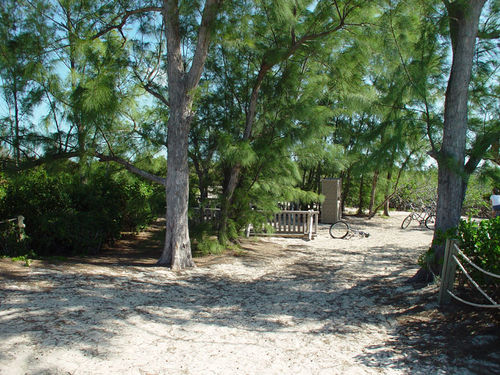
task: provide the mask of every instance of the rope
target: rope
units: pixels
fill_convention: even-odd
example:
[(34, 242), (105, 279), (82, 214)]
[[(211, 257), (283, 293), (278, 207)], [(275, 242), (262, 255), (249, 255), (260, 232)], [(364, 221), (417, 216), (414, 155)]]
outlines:
[(487, 271), (474, 264), (458, 247), (456, 244), (457, 243), (453, 243), (454, 246), (456, 251), (472, 266), (478, 270), (484, 273), (489, 276), (496, 278), (500, 278), (500, 275), (495, 274)]
[(480, 286), (476, 283), (468, 273), (455, 255), (452, 255), (453, 258), (457, 264), (461, 269), (469, 280), (476, 288), (480, 293), (492, 303), (496, 306), (496, 302), (484, 292)]
[(500, 308), (500, 304), (488, 305), (478, 304), (467, 301), (455, 295), (449, 290), (447, 290), (447, 291), (450, 296), (463, 303), (474, 307), (487, 308)]

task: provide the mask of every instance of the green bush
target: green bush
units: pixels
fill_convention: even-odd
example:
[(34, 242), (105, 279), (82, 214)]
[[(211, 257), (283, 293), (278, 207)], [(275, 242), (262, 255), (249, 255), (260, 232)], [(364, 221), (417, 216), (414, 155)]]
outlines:
[(157, 189), (142, 181), (117, 174), (111, 174), (103, 168), (96, 168), (83, 182), (80, 176), (64, 172), (48, 173), (43, 167), (19, 174), (8, 181), (4, 196), (0, 201), (0, 218), (16, 217), (19, 213), (25, 216), (26, 232), (29, 239), (29, 249), (27, 244), (13, 243), (7, 230), (0, 229), (5, 244), (0, 250), (3, 255), (23, 255), (30, 249), (42, 256), (57, 255), (91, 254), (97, 253), (105, 243), (111, 242), (119, 237), (121, 231), (136, 231), (147, 225), (158, 213), (160, 197), (164, 189)]
[[(488, 220), (483, 220), (479, 223), (471, 220), (466, 221), (462, 220), (459, 225), (458, 234), (459, 247), (475, 264), (489, 272), (500, 274), (500, 217)], [(474, 270), (473, 273), (477, 278), (485, 279), (482, 273)]]
[(467, 216), (471, 216), (483, 218), (487, 218), (490, 217), (491, 209), (491, 203), (489, 199), (492, 193), (493, 185), (488, 181), (481, 181), (475, 174), (470, 178), (463, 204), (462, 213)]
[[(500, 217), (488, 220), (484, 220), (478, 223), (471, 220), (461, 222), (458, 229), (458, 235), (459, 247), (472, 262), (486, 271), (499, 275), (500, 273)], [(469, 274), (489, 296), (496, 300), (500, 297), (500, 286), (497, 279), (487, 275), (463, 261), (461, 262)], [(459, 278), (461, 284), (466, 280), (463, 273)]]
[[(390, 199), (390, 206), (395, 209), (400, 210), (407, 211), (411, 210), (412, 206), (425, 206), (437, 201), (437, 170), (432, 168), (425, 172), (409, 171), (404, 174), (398, 186), (397, 193)], [(491, 180), (482, 178), (477, 172), (470, 176), (462, 209), (462, 215), (484, 218), (489, 218), (491, 210), (491, 205), (489, 198), (492, 192), (493, 184)]]

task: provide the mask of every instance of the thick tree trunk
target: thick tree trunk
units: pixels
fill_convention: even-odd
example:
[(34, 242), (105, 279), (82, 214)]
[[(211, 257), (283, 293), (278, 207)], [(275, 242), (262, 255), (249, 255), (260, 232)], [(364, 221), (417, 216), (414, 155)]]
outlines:
[(465, 189), (464, 170), (465, 149), (466, 145), (468, 91), (470, 81), (478, 27), (479, 19), (485, 0), (472, 0), (466, 1), (445, 2), (448, 12), (453, 55), (451, 71), (446, 92), (443, 136), (443, 140), (438, 159), (438, 195), (436, 229), (433, 241), (434, 258), (430, 269), (436, 274), (440, 274), (444, 255), (444, 245), (438, 244), (437, 239), (439, 234), (457, 226), (459, 222)]
[(169, 266), (176, 270), (194, 266), (191, 253), (188, 225), (189, 179), (188, 152), (188, 139), (191, 115), (191, 100), (181, 94), (176, 103), (171, 99), (171, 105), (172, 109), (168, 123), (168, 145), (166, 191), (167, 217), (164, 249), (157, 265)]
[(195, 51), (189, 72), (185, 72), (185, 65), (181, 51), (181, 37), (178, 0), (163, 0), (164, 9), (163, 16), (166, 27), (167, 41), (167, 66), (169, 89), (168, 87), (170, 111), (168, 123), (168, 144), (167, 163), (166, 196), (167, 209), (166, 216), (166, 233), (164, 250), (157, 264), (170, 267), (175, 270), (194, 266), (191, 253), (188, 224), (189, 180), (188, 151), (188, 138), (192, 116), (192, 90), (197, 87), (201, 76), (208, 51), (211, 27), (215, 19), (222, 0), (206, 0), (198, 33), (198, 38)]

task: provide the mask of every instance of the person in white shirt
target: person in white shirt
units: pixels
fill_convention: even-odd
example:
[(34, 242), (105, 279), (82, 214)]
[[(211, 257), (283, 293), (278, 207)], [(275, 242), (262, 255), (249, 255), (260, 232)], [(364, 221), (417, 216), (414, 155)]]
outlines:
[(500, 216), (500, 192), (498, 188), (494, 188), (496, 189), (493, 189), (493, 195), (490, 196), (490, 200), (492, 204), (492, 210), (493, 218)]

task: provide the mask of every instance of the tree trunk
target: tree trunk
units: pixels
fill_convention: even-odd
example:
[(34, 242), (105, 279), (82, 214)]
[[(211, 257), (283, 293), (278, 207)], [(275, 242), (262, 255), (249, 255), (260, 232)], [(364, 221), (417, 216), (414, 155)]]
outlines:
[(344, 213), (345, 209), (345, 203), (348, 196), (350, 192), (351, 182), (351, 168), (348, 168), (346, 176), (342, 176), (341, 175), (343, 184), (342, 188), (341, 199), (341, 212)]
[(232, 166), (229, 172), (229, 176), (227, 179), (227, 183), (224, 189), (224, 195), (222, 200), (220, 216), (219, 225), (219, 231), (218, 236), (220, 244), (224, 244), (227, 240), (227, 225), (229, 217), (229, 209), (231, 205), (233, 196), (234, 193), (239, 180), (239, 175), (241, 170), (241, 166), (238, 162), (236, 165)]
[(14, 148), (14, 154), (15, 164), (17, 168), (20, 164), (20, 126), (19, 113), (17, 93), (16, 82), (14, 82), (13, 98), (14, 104), (15, 115), (14, 124), (15, 129), (14, 134), (14, 138), (13, 142)]
[[(309, 41), (319, 39), (342, 29), (345, 24), (345, 19), (351, 11), (346, 11), (339, 19), (338, 24), (334, 27), (316, 34), (307, 34), (297, 40), (294, 38), (291, 46), (278, 58), (272, 62), (268, 61), (266, 54), (262, 57), (261, 65), (252, 90), (246, 112), (245, 130), (242, 139), (247, 141), (251, 138), (254, 123), (257, 111), (257, 104), (260, 90), (263, 82), (268, 72), (280, 62), (285, 61), (292, 56), (304, 45)], [(223, 244), (227, 231), (227, 216), (229, 208), (232, 203), (232, 199), (239, 180), (242, 167), (237, 161), (232, 167), (228, 185), (224, 193), (221, 211), (221, 219), (219, 225), (219, 239)], [(275, 51), (274, 47), (269, 50)]]
[(385, 201), (384, 206), (384, 216), (389, 216), (390, 200), (386, 198), (390, 197), (389, 196), (390, 187), (392, 178), (392, 174), (390, 170), (387, 174), (387, 180), (384, 197)]
[[(166, 197), (167, 210), (166, 215), (166, 233), (163, 253), (157, 264), (170, 267), (176, 270), (194, 266), (191, 253), (188, 225), (189, 178), (188, 153), (188, 139), (191, 116), (191, 107), (192, 99), (185, 96), (183, 92), (174, 99), (170, 90), (171, 111), (168, 126), (168, 145), (167, 164)], [(177, 89), (182, 90), (182, 86)]]
[(374, 175), (372, 181), (372, 185), (370, 198), (369, 207), (369, 215), (371, 216), (373, 212), (373, 208), (375, 203), (375, 198), (377, 182), (378, 182), (379, 170), (374, 171)]
[(438, 194), (436, 228), (433, 240), (434, 258), (430, 268), (436, 274), (440, 274), (444, 255), (444, 245), (438, 244), (439, 233), (443, 233), (450, 229), (458, 226), (466, 186), (464, 178), (464, 166), (467, 124), (467, 111), (468, 93), (478, 27), (479, 19), (485, 0), (471, 0), (467, 1), (445, 2), (448, 12), (449, 23), (453, 54), (451, 71), (446, 92), (444, 118), (443, 140), (441, 149), (438, 156)]
[(322, 171), (322, 167), (321, 163), (318, 163), (318, 167), (316, 177), (316, 181), (314, 191), (319, 194), (321, 190), (321, 185)]
[(206, 0), (198, 33), (196, 48), (189, 72), (185, 72), (185, 65), (181, 50), (181, 39), (178, 0), (163, 0), (163, 6), (165, 10), (163, 14), (167, 37), (167, 65), (170, 114), (167, 126), (168, 138), (166, 191), (167, 210), (166, 215), (166, 232), (164, 250), (157, 264), (170, 267), (175, 270), (194, 266), (191, 253), (188, 224), (189, 180), (188, 151), (188, 138), (192, 117), (193, 91), (198, 85), (204, 66), (208, 52), (211, 28), (223, 0)]
[(358, 205), (358, 210), (357, 214), (358, 216), (362, 216), (363, 214), (364, 196), (364, 192), (363, 188), (364, 182), (364, 175), (362, 174), (361, 176), (359, 188)]
[[(229, 209), (232, 203), (232, 199), (240, 177), (240, 172), (242, 167), (240, 163), (236, 162), (231, 168), (229, 176), (228, 182), (225, 188), (221, 208), (221, 215), (219, 225), (219, 240), (222, 244), (226, 242), (227, 238), (227, 225)], [(243, 135), (242, 140), (249, 140), (252, 134), (253, 126), (256, 114), (257, 104), (260, 89), (267, 73), (272, 67), (272, 65), (266, 63), (264, 57), (252, 91), (246, 115), (245, 129)]]

